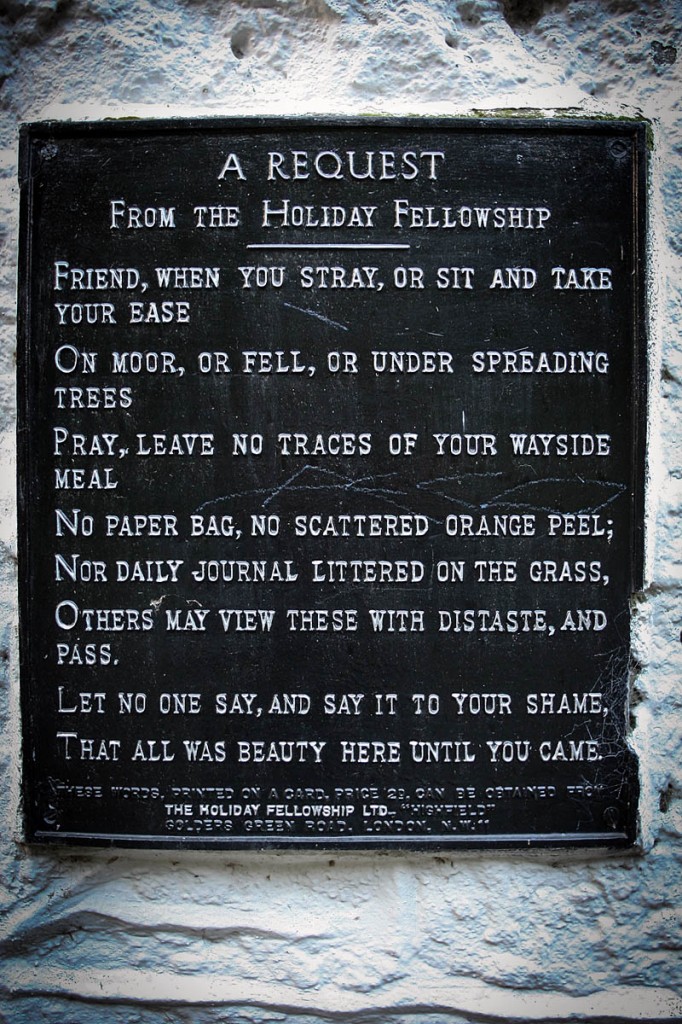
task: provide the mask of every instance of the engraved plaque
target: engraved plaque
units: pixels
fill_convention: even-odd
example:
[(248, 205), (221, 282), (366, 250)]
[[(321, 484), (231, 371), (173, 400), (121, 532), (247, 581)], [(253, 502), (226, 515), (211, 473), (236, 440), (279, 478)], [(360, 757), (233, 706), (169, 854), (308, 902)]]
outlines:
[(630, 675), (630, 595), (641, 584), (645, 413), (644, 266), (645, 128), (631, 122), (523, 121), (238, 121), (35, 124), (22, 130), (19, 373), (20, 600), (25, 822), (28, 841), (202, 847), (457, 847), (628, 844), (636, 836), (637, 766), (627, 738)]

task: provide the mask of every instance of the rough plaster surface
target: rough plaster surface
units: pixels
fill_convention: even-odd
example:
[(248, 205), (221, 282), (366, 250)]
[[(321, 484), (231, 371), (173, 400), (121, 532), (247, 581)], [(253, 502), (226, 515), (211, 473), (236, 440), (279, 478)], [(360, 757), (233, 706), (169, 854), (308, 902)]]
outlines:
[[(682, 818), (680, 640), (682, 461), (682, 167), (682, 4), (610, 0), (202, 0), (0, 0), (0, 255), (0, 698), (2, 798), (0, 805), (1, 1019), (9, 1024), (191, 1024), (350, 1021), (434, 1024), (444, 1022), (682, 1020), (682, 966), (679, 909)], [(653, 125), (650, 328), (652, 356), (647, 588), (634, 601), (638, 672), (633, 699), (633, 739), (642, 769), (642, 849), (631, 856), (487, 855), (197, 855), (28, 852), (18, 841), (18, 701), (13, 451), (16, 239), (17, 233), (16, 134), (18, 122), (42, 117), (326, 112), (466, 114), (502, 108), (648, 117)]]

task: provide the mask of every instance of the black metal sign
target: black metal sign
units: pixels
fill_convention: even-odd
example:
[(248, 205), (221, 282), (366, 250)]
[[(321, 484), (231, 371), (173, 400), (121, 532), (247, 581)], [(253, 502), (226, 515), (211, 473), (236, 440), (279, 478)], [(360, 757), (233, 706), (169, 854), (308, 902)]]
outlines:
[(509, 121), (370, 121), (317, 122), (241, 120), (28, 125), (21, 138), (22, 250), (20, 274), (19, 401), (21, 637), (25, 815), (28, 840), (178, 846), (462, 846), (632, 843), (638, 793), (636, 763), (627, 741), (631, 595), (641, 579), (644, 421), (643, 257), (645, 137), (644, 126), (625, 122)]

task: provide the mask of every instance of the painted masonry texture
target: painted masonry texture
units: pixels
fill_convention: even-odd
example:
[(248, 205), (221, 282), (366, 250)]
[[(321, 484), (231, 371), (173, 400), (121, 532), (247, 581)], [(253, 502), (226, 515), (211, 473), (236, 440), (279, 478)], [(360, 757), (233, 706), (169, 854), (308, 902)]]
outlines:
[[(350, 1020), (419, 1022), (682, 1019), (679, 918), (681, 833), (680, 570), (679, 515), (682, 498), (680, 407), (682, 400), (682, 214), (681, 3), (592, 0), (244, 0), (232, 3), (215, 0), (5, 0), (0, 7), (2, 234), (0, 389), (2, 464), (2, 691), (1, 901), (2, 1019), (12, 1024), (133, 1024)], [(641, 667), (635, 685), (632, 741), (642, 761), (642, 852), (631, 856), (245, 855), (196, 855), (27, 852), (19, 843), (19, 742), (16, 631), (13, 415), (17, 214), (16, 147), (18, 122), (48, 117), (169, 116), (196, 114), (381, 113), (459, 115), (502, 108), (556, 110), (584, 115), (645, 116), (653, 123), (651, 258), (651, 398), (647, 586), (634, 602), (636, 651)]]

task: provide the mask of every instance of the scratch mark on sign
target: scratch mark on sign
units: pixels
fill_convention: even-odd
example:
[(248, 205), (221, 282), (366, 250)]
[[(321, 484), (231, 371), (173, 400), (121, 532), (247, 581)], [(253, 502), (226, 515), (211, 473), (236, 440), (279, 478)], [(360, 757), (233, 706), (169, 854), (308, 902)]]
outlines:
[(346, 331), (350, 330), (348, 326), (336, 321), (332, 320), (324, 315), (313, 310), (297, 306), (288, 302), (284, 302), (283, 305), (287, 308), (292, 309), (318, 319), (331, 326)]
[[(284, 493), (302, 492), (309, 493), (324, 491), (342, 491), (371, 495), (393, 508), (411, 514), (417, 514), (409, 504), (396, 499), (407, 499), (408, 491), (398, 490), (393, 482), (398, 474), (390, 473), (377, 476), (371, 474), (357, 478), (344, 476), (333, 471), (306, 464), (275, 488), (266, 487), (225, 494), (209, 500), (197, 507), (195, 511), (199, 513), (213, 506), (243, 498), (262, 497), (261, 507), (265, 508)], [(429, 521), (439, 523), (439, 519), (422, 512)], [(380, 486), (384, 481), (387, 486)]]

